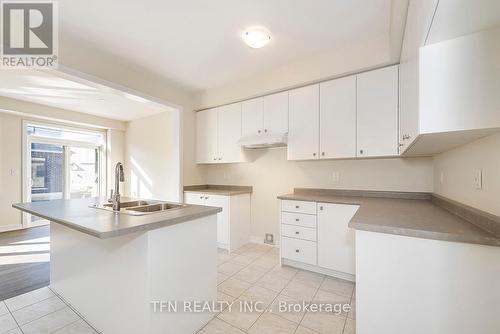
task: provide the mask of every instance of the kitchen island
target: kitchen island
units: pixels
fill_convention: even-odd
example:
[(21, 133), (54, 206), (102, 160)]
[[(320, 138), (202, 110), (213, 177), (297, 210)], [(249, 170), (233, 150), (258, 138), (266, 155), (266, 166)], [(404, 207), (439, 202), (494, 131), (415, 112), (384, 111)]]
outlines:
[[(158, 302), (175, 303), (181, 307), (185, 301), (216, 301), (217, 262), (216, 239), (216, 214), (222, 209), (192, 205), (180, 205), (168, 210), (144, 214), (127, 214), (99, 209), (92, 206), (102, 206), (106, 199), (92, 198), (14, 204), (15, 208), (51, 221), (50, 287), (100, 332), (112, 334), (117, 333), (194, 333), (212, 318), (208, 312), (196, 313), (182, 312), (182, 307), (175, 312), (158, 312)], [(131, 199), (122, 198), (123, 203)]]

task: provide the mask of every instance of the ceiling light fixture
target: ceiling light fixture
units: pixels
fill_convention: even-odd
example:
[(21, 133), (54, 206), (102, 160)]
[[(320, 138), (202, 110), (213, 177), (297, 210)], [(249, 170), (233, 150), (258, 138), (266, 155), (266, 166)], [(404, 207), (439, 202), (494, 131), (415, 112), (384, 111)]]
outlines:
[(271, 38), (270, 33), (267, 29), (260, 27), (253, 27), (255, 28), (250, 28), (244, 31), (242, 35), (242, 38), (247, 45), (253, 48), (261, 48), (267, 44), (270, 40)]

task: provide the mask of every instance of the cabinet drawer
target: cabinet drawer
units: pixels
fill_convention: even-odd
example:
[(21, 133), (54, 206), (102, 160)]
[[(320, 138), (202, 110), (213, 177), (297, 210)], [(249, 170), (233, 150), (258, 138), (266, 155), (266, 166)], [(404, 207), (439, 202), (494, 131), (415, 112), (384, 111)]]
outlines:
[(312, 241), (317, 241), (317, 230), (313, 228), (309, 228), (298, 226), (283, 224), (281, 225), (282, 235), (282, 236)]
[(282, 257), (288, 259), (295, 261), (316, 265), (317, 263), (317, 246), (316, 242), (309, 241), (290, 238), (286, 237), (282, 237)]
[(316, 219), (317, 219), (316, 215), (301, 214), (299, 213), (282, 212), (282, 219), (281, 223), (284, 224), (293, 225), (311, 228), (316, 228)]
[(316, 214), (316, 202), (298, 201), (283, 200), (282, 203), (282, 211), (293, 212), (309, 214)]

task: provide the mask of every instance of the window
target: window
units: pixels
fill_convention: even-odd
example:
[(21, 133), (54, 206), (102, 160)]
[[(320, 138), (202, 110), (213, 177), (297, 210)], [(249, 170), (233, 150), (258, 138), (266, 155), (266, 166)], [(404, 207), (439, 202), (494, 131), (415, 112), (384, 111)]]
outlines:
[[(97, 197), (105, 193), (103, 178), (106, 174), (103, 172), (105, 133), (97, 131), (85, 130), (42, 124), (25, 123), (25, 164), (24, 201), (44, 201), (58, 199), (69, 199)], [(34, 216), (24, 219), (25, 224), (37, 224), (45, 222)]]

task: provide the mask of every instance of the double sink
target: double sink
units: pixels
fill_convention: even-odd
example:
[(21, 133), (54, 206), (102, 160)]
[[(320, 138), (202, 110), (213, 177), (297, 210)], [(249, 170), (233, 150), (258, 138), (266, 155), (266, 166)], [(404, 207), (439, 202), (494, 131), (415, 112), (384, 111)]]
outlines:
[(89, 206), (93, 208), (115, 212), (130, 215), (134, 215), (136, 216), (152, 214), (182, 208), (187, 206), (185, 205), (159, 201), (145, 200), (135, 200), (131, 201), (127, 201), (121, 202), (120, 209), (121, 210), (117, 211), (113, 210), (113, 204), (109, 203), (94, 205)]

